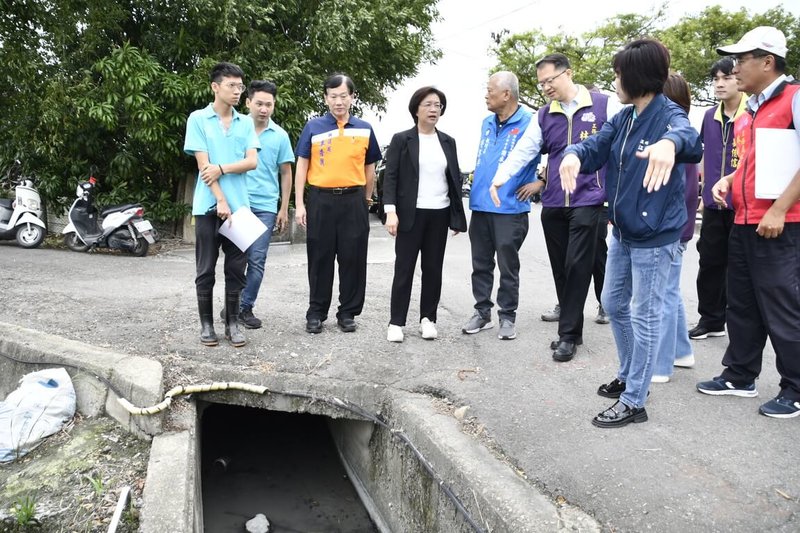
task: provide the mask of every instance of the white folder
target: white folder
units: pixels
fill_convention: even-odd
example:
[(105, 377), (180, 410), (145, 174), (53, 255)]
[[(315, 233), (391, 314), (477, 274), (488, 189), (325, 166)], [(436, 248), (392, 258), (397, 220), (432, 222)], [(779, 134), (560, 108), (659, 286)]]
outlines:
[(237, 211), (232, 214), (229, 220), (224, 221), (220, 227), (219, 233), (229, 239), (239, 248), (244, 252), (268, 229), (252, 212), (248, 207), (240, 207)]
[(800, 168), (800, 135), (793, 129), (756, 128), (755, 135), (756, 164), (755, 171), (755, 197), (761, 199), (777, 199), (784, 191)]

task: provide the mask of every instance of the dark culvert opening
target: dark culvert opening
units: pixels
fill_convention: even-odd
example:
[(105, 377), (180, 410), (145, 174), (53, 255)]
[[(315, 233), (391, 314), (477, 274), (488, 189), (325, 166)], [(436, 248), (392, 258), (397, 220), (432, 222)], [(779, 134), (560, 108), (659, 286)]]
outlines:
[(204, 531), (212, 533), (245, 532), (245, 523), (259, 513), (265, 515), (270, 523), (270, 533), (315, 532), (373, 533), (378, 531), (350, 481), (338, 455), (325, 416), (289, 413), (224, 404), (209, 404), (203, 411), (201, 422), (201, 464)]

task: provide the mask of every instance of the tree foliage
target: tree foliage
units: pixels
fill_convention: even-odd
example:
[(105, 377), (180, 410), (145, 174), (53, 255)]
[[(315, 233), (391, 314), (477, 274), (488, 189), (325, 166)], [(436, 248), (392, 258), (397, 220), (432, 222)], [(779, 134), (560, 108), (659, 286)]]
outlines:
[(717, 6), (710, 7), (698, 14), (684, 16), (673, 26), (663, 27), (668, 3), (650, 15), (624, 14), (607, 19), (593, 30), (578, 36), (565, 35), (562, 31), (550, 36), (537, 28), (515, 35), (504, 31), (494, 35), (496, 45), (493, 50), (497, 58), (497, 63), (493, 70), (509, 70), (516, 73), (520, 80), (521, 101), (535, 110), (545, 104), (545, 97), (537, 86), (535, 61), (547, 54), (558, 52), (565, 54), (570, 60), (576, 82), (594, 85), (601, 89), (613, 91), (614, 74), (611, 66), (614, 54), (625, 44), (635, 39), (650, 36), (662, 40), (671, 52), (673, 69), (681, 73), (689, 82), (696, 103), (707, 104), (713, 102), (713, 91), (710, 85), (709, 68), (718, 57), (716, 47), (735, 42), (748, 30), (761, 25), (776, 26), (786, 34), (789, 51), (788, 60), (789, 73), (795, 73), (800, 65), (800, 20), (781, 8), (774, 8), (759, 14), (752, 14), (746, 10), (728, 12)]
[(357, 105), (382, 109), (385, 104), (384, 94), (415, 73), (422, 62), (435, 60), (439, 54), (433, 47), (430, 25), (438, 16), (434, 0), (309, 0), (301, 2), (274, 2), (266, 0), (83, 0), (0, 0), (0, 64), (4, 65), (0, 87), (0, 170), (8, 167), (16, 158), (22, 161), (24, 172), (37, 177), (40, 192), (49, 202), (72, 196), (76, 182), (95, 168), (104, 202), (142, 201), (155, 219), (172, 219), (186, 213), (186, 206), (175, 203), (181, 178), (194, 171), (194, 161), (182, 153), (185, 122), (190, 111), (204, 106), (212, 99), (207, 74), (214, 62), (224, 60), (240, 64), (249, 79), (275, 79), (279, 89), (275, 118), (295, 139), (309, 115), (322, 111), (322, 80), (334, 70), (350, 73), (359, 90)]
[(673, 68), (684, 76), (690, 84), (695, 102), (703, 104), (710, 104), (714, 102), (713, 89), (710, 85), (710, 67), (720, 57), (716, 52), (717, 47), (736, 42), (747, 31), (759, 26), (773, 26), (782, 30), (786, 37), (789, 51), (787, 55), (788, 73), (796, 73), (800, 63), (800, 18), (796, 18), (781, 8), (774, 8), (759, 14), (752, 14), (746, 10), (735, 12), (727, 12), (718, 6), (711, 6), (696, 16), (683, 18), (676, 24), (659, 32), (658, 36), (671, 51)]

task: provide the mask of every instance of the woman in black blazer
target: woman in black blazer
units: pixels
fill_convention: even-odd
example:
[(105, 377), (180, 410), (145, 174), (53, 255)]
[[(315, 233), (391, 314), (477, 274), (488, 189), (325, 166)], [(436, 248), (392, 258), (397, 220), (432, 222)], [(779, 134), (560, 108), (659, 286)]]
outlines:
[(396, 238), (395, 249), (396, 255), (394, 276), (391, 295), (391, 315), (386, 340), (402, 343), (417, 258), (421, 254), (422, 280), (420, 310), (420, 332), (423, 339), (435, 339), (438, 334), (436, 328), (437, 310), (441, 292), (443, 262), (447, 238), (448, 226), (455, 234), (468, 230), (461, 197), (461, 181), (455, 142), (453, 138), (437, 130), (436, 125), (446, 109), (446, 96), (436, 88), (428, 86), (419, 89), (412, 96), (409, 103), (409, 111), (416, 125), (411, 129), (395, 134), (387, 151), (383, 187), (383, 199), (387, 231)]

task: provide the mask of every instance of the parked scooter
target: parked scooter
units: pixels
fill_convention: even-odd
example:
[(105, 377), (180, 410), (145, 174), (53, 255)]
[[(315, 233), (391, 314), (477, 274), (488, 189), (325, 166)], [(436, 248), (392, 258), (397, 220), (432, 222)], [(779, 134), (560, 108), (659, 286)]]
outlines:
[(16, 199), (0, 199), (0, 239), (5, 240), (15, 239), (19, 245), (25, 248), (34, 248), (39, 246), (43, 241), (46, 235), (46, 226), (42, 219), (42, 206), (40, 196), (31, 179), (20, 178), (15, 188)]
[(150, 244), (154, 243), (157, 237), (157, 232), (148, 220), (143, 219), (144, 209), (140, 204), (130, 204), (106, 207), (99, 210), (94, 206), (94, 188), (97, 180), (91, 176), (88, 181), (79, 183), (76, 190), (77, 199), (73, 203), (68, 213), (69, 223), (62, 231), (67, 247), (74, 251), (83, 252), (95, 247), (105, 247), (124, 250), (138, 257), (146, 255)]

